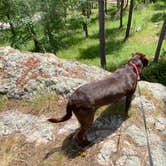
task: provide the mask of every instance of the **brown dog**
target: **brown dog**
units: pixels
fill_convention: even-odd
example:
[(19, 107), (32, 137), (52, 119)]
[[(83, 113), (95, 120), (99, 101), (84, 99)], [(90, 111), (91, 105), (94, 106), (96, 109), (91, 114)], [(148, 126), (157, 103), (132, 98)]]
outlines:
[(116, 101), (120, 99), (125, 96), (126, 96), (126, 104), (125, 113), (127, 116), (128, 112), (128, 108), (129, 108), (132, 96), (135, 91), (137, 83), (137, 80), (139, 80), (139, 73), (142, 69), (148, 65), (148, 61), (146, 58), (146, 56), (140, 53), (134, 53), (128, 63), (119, 69), (118, 69), (113, 73), (109, 75), (111, 76), (102, 80), (101, 80), (86, 84), (78, 88), (70, 97), (68, 101), (67, 108), (67, 112), (65, 116), (59, 119), (47, 119), (51, 122), (55, 123), (62, 122), (68, 120), (72, 115), (73, 111), (75, 115), (80, 123), (81, 126), (79, 131), (77, 134), (77, 138), (81, 145), (85, 145), (89, 142), (84, 137), (84, 135), (88, 128), (92, 125), (96, 109), (104, 105), (106, 105)]

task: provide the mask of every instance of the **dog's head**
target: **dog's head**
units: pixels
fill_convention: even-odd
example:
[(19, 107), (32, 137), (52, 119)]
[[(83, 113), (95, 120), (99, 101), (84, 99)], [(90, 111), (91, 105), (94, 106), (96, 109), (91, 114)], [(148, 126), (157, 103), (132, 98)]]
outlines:
[(145, 57), (147, 56), (141, 53), (135, 52), (137, 53), (132, 53), (132, 56), (131, 61), (132, 61), (141, 69), (142, 69), (148, 65), (148, 59)]

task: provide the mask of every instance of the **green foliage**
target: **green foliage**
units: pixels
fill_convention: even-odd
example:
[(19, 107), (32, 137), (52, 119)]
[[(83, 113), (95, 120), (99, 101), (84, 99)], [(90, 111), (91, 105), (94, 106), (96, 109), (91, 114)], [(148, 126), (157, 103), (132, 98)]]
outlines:
[(83, 16), (78, 15), (75, 15), (71, 16), (71, 17), (68, 22), (69, 24), (69, 28), (72, 29), (78, 29), (82, 27), (82, 22), (83, 24), (84, 20)]
[[(6, 22), (10, 24), (10, 29), (8, 30), (4, 30), (2, 31), (6, 33), (10, 32), (10, 35), (5, 35), (1, 36), (1, 40), (5, 40), (10, 42), (12, 47), (19, 48), (21, 49), (22, 45), (26, 45), (31, 39), (34, 43), (35, 51), (40, 51), (44, 52), (46, 50), (49, 52), (55, 52), (55, 51), (59, 46), (61, 34), (63, 31), (64, 24), (65, 20), (65, 3), (62, 1), (48, 0), (40, 1), (26, 0), (22, 1), (20, 0), (16, 1), (10, 0), (9, 1), (1, 0), (0, 3), (0, 8), (2, 12), (0, 12), (0, 21), (2, 22)], [(6, 37), (10, 37), (8, 38), (6, 40)]]
[(142, 79), (145, 80), (152, 82), (156, 82), (161, 83), (166, 86), (166, 52), (163, 51), (163, 55), (160, 58), (159, 63), (157, 63), (151, 62), (147, 68), (143, 71), (142, 75)]
[[(99, 32), (98, 27), (98, 15), (97, 0), (93, 5), (92, 9), (92, 0), (40, 0), (36, 1), (30, 0), (16, 0), (18, 1), (10, 0), (0, 0), (0, 22), (8, 22), (13, 24), (13, 29), (0, 30), (0, 45), (8, 45), (9, 43), (14, 47), (26, 50), (30, 50), (42, 52), (46, 51), (51, 52), (56, 52), (59, 57), (78, 60), (84, 63), (99, 66), (99, 41), (98, 37)], [(162, 24), (166, 11), (166, 4), (164, 0), (159, 0), (155, 3), (149, 3), (143, 4), (143, 0), (136, 0), (135, 5), (131, 29), (131, 34), (129, 40), (124, 43), (123, 41), (126, 27), (128, 10), (124, 10), (123, 25), (124, 25), (120, 31), (119, 28), (119, 14), (116, 5), (108, 4), (108, 13), (106, 17), (106, 47), (107, 63), (108, 70), (113, 71), (118, 67), (129, 59), (131, 52), (141, 52), (147, 54), (149, 59), (153, 57), (156, 47)], [(84, 22), (87, 26), (88, 24), (89, 38), (85, 39), (81, 29)], [(143, 78), (147, 80), (150, 79), (150, 70), (156, 66), (161, 67), (152, 63), (148, 68), (149, 70), (149, 74), (143, 74)], [(155, 78), (163, 79), (163, 77), (154, 76)], [(35, 20), (36, 14), (40, 17)], [(163, 48), (165, 47), (166, 41), (164, 41)], [(90, 10), (92, 14), (90, 15)]]
[(45, 0), (40, 3), (40, 9), (42, 12), (41, 24), (43, 29), (43, 33), (44, 35), (42, 37), (42, 41), (44, 41), (44, 45), (46, 50), (50, 52), (56, 52), (57, 49), (59, 45), (60, 37), (59, 33), (63, 32), (64, 24), (65, 23), (63, 18), (65, 17), (64, 8), (62, 8), (62, 6), (61, 1), (57, 0)]

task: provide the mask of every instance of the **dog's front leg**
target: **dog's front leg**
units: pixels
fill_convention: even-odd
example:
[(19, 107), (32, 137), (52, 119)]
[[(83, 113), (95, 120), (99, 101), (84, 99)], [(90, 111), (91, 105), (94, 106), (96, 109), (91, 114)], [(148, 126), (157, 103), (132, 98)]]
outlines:
[(127, 118), (128, 114), (128, 111), (131, 103), (132, 97), (133, 94), (126, 96), (126, 100), (125, 109), (125, 115)]

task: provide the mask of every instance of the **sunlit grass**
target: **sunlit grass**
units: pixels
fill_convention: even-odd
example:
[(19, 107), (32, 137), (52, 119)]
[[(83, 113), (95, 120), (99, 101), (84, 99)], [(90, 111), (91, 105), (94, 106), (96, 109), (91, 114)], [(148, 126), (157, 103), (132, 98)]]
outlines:
[[(155, 14), (162, 12), (162, 13), (166, 12), (166, 8), (164, 11), (154, 10), (154, 5), (138, 5), (134, 10), (131, 31), (130, 36), (128, 40), (124, 42), (125, 31), (127, 22), (127, 11), (123, 20), (123, 28), (119, 30), (119, 18), (113, 19), (111, 15), (108, 14), (106, 17), (106, 46), (107, 68), (110, 70), (114, 70), (125, 61), (129, 60), (131, 52), (141, 52), (147, 54), (148, 58), (152, 59), (154, 55), (158, 39), (162, 24), (162, 20), (151, 21)], [(71, 46), (61, 50), (57, 52), (57, 55), (62, 58), (78, 60), (84, 63), (92, 65), (100, 66), (99, 50), (98, 29), (98, 19), (93, 17), (93, 22), (89, 26), (89, 38), (85, 39), (84, 35), (85, 34), (81, 31), (72, 36), (73, 41), (77, 40), (77, 42), (74, 42)], [(97, 16), (97, 9), (92, 12), (95, 12), (95, 16)], [(165, 41), (162, 46), (165, 47)], [(164, 3), (159, 3), (162, 4)]]
[[(130, 36), (128, 40), (124, 42), (125, 32), (127, 24), (128, 16), (128, 8), (124, 13), (123, 21), (123, 25), (122, 29), (119, 29), (119, 19), (116, 13), (117, 8), (111, 4), (109, 4), (108, 9), (108, 15), (106, 15), (106, 20), (105, 24), (106, 30), (105, 34), (106, 38), (106, 51), (107, 69), (113, 71), (118, 67), (129, 59), (132, 52), (140, 52), (146, 54), (149, 59), (152, 60), (154, 55), (163, 21), (166, 14), (166, 1), (161, 0), (154, 3), (150, 3), (144, 4), (136, 3), (134, 9), (132, 22)], [(66, 32), (63, 37), (61, 42), (63, 43), (61, 47), (56, 53), (57, 56), (63, 58), (73, 60), (77, 60), (81, 62), (89, 65), (93, 65), (100, 66), (99, 45), (99, 36), (98, 13), (98, 9), (96, 8), (92, 10), (91, 21), (89, 25), (88, 24), (89, 37), (85, 39), (85, 35), (82, 28), (72, 29), (67, 29), (71, 32)], [(32, 41), (29, 41), (28, 44), (21, 47), (22, 50), (28, 50), (32, 51), (34, 46)], [(164, 41), (162, 49), (160, 54), (164, 54), (166, 47), (166, 41)], [(71, 11), (69, 14), (72, 15)]]

